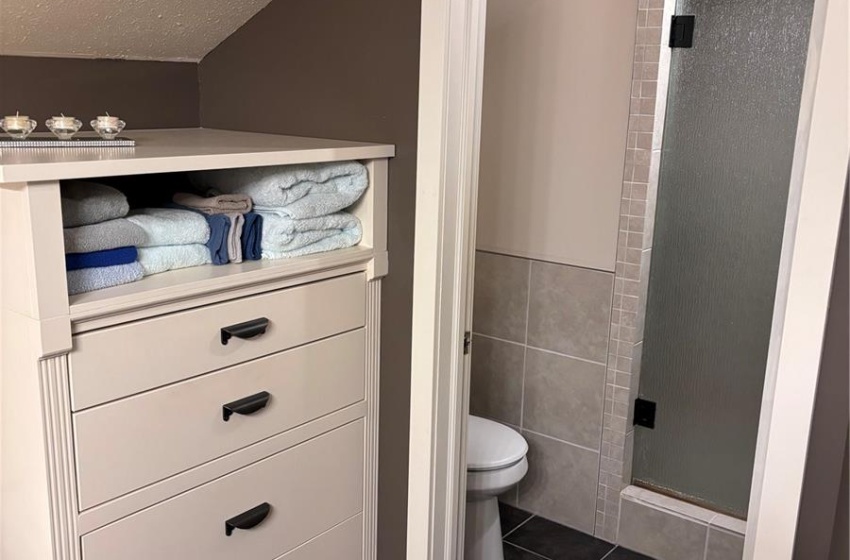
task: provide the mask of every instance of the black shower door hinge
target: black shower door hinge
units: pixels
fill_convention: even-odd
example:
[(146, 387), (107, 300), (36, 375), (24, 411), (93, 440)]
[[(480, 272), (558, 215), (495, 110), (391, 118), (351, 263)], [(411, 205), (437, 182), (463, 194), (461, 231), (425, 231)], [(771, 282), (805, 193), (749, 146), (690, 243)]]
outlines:
[(645, 427), (650, 429), (654, 429), (656, 412), (656, 403), (648, 400), (638, 398), (635, 400), (633, 425)]
[(471, 345), (471, 333), (468, 331), (464, 333), (463, 344), (463, 354), (465, 355), (469, 354)]
[(670, 32), (669, 45), (672, 48), (691, 48), (693, 45), (693, 41), (695, 22), (695, 15), (673, 15), (672, 19)]

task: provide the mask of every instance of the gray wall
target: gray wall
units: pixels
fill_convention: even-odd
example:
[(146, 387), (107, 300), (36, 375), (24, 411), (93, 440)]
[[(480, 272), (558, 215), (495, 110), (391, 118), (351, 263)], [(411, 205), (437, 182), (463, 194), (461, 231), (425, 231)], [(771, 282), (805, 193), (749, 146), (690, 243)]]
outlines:
[(405, 556), (410, 371), (410, 346), (418, 79), (418, 58), (420, 7), (419, 0), (275, 0), (210, 54), (200, 63), (201, 119), (202, 126), (265, 132), (394, 143), (398, 153), (389, 165), (389, 245), (390, 273), (384, 284), (382, 346), (379, 507), (379, 559), (398, 560)]
[(614, 277), (613, 273), (478, 251), (476, 259), (472, 360), (471, 413), (513, 426), (523, 434), (529, 445), (529, 472), (517, 488), (502, 496), (503, 501), (587, 533), (593, 534), (597, 507), (597, 490), (600, 454), (603, 443), (603, 408)]
[[(794, 558), (801, 560), (848, 560), (847, 494), (848, 490), (847, 455), (848, 424), (850, 420), (850, 392), (848, 343), (850, 339), (850, 246), (850, 229), (846, 193), (827, 321), (806, 465), (806, 470), (797, 528)], [(839, 554), (838, 545), (842, 545), (843, 555)], [(831, 542), (834, 549), (830, 557)]]
[(833, 527), (829, 560), (850, 560), (850, 441), (845, 442), (845, 448), (839, 495)]
[(198, 65), (191, 63), (0, 56), (0, 114), (5, 115), (19, 111), (37, 120), (39, 124), (37, 131), (47, 132), (44, 122), (47, 118), (62, 113), (75, 116), (84, 122), (84, 129), (89, 129), (88, 120), (105, 112), (119, 116), (128, 123), (128, 129), (184, 127), (199, 127)]

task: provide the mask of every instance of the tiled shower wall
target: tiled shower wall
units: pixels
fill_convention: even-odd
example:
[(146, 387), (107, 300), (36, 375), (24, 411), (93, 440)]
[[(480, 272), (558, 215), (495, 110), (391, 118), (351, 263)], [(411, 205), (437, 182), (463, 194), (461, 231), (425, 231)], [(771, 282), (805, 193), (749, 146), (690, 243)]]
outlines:
[(476, 258), (471, 403), (471, 413), (514, 426), (529, 442), (529, 472), (520, 484), (501, 499), (531, 512), (590, 534), (594, 530), (600, 457), (602, 446), (604, 395), (614, 277), (611, 273), (478, 251)]
[(622, 490), (631, 483), (631, 469), (634, 439), (633, 406), (638, 390), (654, 221), (670, 63), (670, 50), (661, 39), (669, 36), (669, 23), (675, 8), (675, 0), (639, 0), (639, 4), (628, 135), (620, 216), (613, 306), (610, 329), (611, 341), (607, 363), (604, 414), (595, 533), (597, 537), (613, 542), (617, 542)]

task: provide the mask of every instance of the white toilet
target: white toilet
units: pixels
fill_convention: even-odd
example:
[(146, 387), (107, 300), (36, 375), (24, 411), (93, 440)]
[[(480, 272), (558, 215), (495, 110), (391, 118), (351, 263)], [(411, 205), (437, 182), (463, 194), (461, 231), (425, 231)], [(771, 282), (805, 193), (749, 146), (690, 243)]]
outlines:
[(470, 415), (468, 419), (467, 458), (467, 487), (465, 545), (465, 560), (503, 560), (502, 538), (497, 497), (518, 483), (525, 475), (528, 469), (526, 456), (528, 445), (524, 438), (513, 429), (493, 421)]

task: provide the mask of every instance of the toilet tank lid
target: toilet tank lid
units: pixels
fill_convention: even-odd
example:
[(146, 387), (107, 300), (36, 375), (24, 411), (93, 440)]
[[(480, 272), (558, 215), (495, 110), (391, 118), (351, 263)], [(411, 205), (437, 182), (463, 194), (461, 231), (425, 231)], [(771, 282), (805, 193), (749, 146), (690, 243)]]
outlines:
[(528, 448), (526, 440), (514, 430), (506, 426), (490, 420), (470, 415), (468, 419), (467, 458), (467, 470), (492, 470), (506, 467), (518, 462), (526, 455)]

